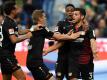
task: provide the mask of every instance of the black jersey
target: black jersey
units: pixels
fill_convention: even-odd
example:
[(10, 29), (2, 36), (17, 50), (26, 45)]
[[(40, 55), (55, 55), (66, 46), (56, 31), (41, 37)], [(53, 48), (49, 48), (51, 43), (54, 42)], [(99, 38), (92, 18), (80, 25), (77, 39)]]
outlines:
[(11, 52), (13, 54), (14, 53), (16, 44), (11, 42), (10, 38), (8, 38), (12, 35), (16, 35), (17, 37), (18, 32), (18, 28), (16, 22), (7, 16), (6, 16), (2, 25), (2, 36), (3, 34), (2, 38), (3, 36), (2, 44), (2, 48), (7, 50)]
[[(95, 34), (93, 29), (90, 25), (88, 30), (87, 30), (85, 35), (81, 36), (77, 39), (71, 42), (70, 43), (70, 48), (72, 49), (69, 49), (73, 52), (71, 53), (74, 53), (74, 55), (87, 54), (92, 52), (90, 45), (90, 41), (91, 39), (95, 39)], [(80, 31), (82, 31), (82, 27), (80, 27), (77, 32)], [(76, 54), (77, 51), (78, 54)], [(80, 54), (80, 52), (81, 52), (81, 53)]]
[[(95, 40), (95, 36), (92, 25), (90, 25), (88, 30), (87, 30), (85, 35), (83, 36), (81, 36), (77, 39), (73, 41), (65, 41), (65, 43), (59, 50), (60, 55), (62, 52), (62, 54), (66, 53), (64, 54), (69, 53), (73, 55), (71, 56), (75, 55), (77, 55), (75, 56), (85, 53), (89, 54), (87, 53), (92, 52), (90, 45), (90, 39), (94, 38)], [(83, 31), (84, 31), (82, 27), (82, 26), (78, 28), (73, 26), (72, 22), (67, 20), (63, 21), (60, 21), (58, 24), (58, 32), (63, 33), (61, 34), (65, 34), (71, 30), (74, 32)]]
[[(66, 19), (63, 21), (59, 21), (57, 25), (58, 27), (58, 32), (60, 32), (62, 34), (67, 34), (70, 30), (74, 29), (72, 22)], [(59, 56), (58, 57), (62, 56), (61, 55), (65, 57), (65, 55), (66, 57), (69, 51), (70, 45), (68, 41), (65, 41), (64, 45), (60, 48), (59, 49), (58, 54)]]
[(45, 29), (46, 28), (43, 28), (40, 30), (32, 32), (32, 36), (29, 41), (28, 50), (29, 48), (28, 52), (29, 54), (27, 55), (32, 56), (28, 58), (35, 59), (42, 58), (43, 49), (44, 45), (45, 38), (51, 38), (52, 37), (54, 33)]
[(70, 30), (74, 29), (72, 22), (66, 19), (67, 20), (61, 21), (59, 21), (57, 25), (58, 27), (58, 32), (60, 32), (62, 34), (67, 34)]
[[(90, 40), (92, 39), (96, 39), (95, 36), (95, 34), (92, 26), (90, 25), (88, 30), (86, 31), (85, 35), (81, 35), (80, 37), (75, 40), (70, 42), (69, 45), (70, 43), (69, 52), (69, 56), (73, 58), (74, 57), (78, 57), (78, 62), (82, 64), (86, 64), (89, 63), (90, 60), (93, 60), (92, 49), (91, 50)], [(77, 29), (75, 30), (78, 30), (74, 32), (83, 31), (82, 28), (82, 26)]]

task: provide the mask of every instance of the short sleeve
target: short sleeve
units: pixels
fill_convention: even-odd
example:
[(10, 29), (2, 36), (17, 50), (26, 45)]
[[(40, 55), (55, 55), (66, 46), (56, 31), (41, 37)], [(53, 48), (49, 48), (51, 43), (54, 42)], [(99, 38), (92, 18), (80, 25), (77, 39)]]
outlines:
[(8, 36), (13, 35), (15, 35), (15, 29), (13, 24), (11, 23), (6, 23), (5, 25), (5, 22), (3, 26), (5, 31), (8, 35)]
[(88, 33), (89, 39), (96, 39), (95, 32), (93, 27), (89, 27)]
[(63, 26), (64, 22), (63, 21), (59, 21), (57, 25), (58, 29), (58, 33), (59, 31), (62, 35), (63, 33)]
[(45, 38), (52, 38), (54, 34), (54, 32), (50, 31), (45, 28), (43, 28), (42, 31), (43, 31), (42, 34)]

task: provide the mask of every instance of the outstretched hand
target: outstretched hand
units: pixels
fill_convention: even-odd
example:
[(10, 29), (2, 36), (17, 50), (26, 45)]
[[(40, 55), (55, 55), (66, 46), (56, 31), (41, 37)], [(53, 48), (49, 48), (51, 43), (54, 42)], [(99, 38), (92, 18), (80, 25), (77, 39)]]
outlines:
[(43, 51), (43, 56), (45, 56), (49, 53), (48, 52), (45, 48)]
[(35, 28), (34, 27), (34, 31), (41, 30), (44, 25), (40, 24), (37, 24)]
[(93, 54), (94, 60), (99, 60), (98, 53), (94, 53), (96, 54)]

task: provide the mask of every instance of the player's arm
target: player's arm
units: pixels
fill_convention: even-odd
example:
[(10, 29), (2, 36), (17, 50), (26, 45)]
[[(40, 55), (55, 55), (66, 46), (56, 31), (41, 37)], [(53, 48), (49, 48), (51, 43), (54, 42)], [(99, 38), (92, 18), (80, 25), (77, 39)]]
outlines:
[(73, 34), (73, 31), (71, 35), (65, 34), (54, 33), (53, 38), (55, 38), (57, 40), (74, 40), (78, 38), (79, 36), (80, 38), (80, 34), (81, 36), (83, 32), (82, 31), (74, 33)]
[(21, 35), (17, 37), (17, 36), (13, 34), (12, 33), (9, 37), (12, 43), (17, 43), (22, 41), (26, 39), (29, 39), (32, 35), (32, 33), (30, 32), (26, 33), (28, 34)]
[(30, 29), (23, 29), (25, 30), (19, 29), (18, 32), (19, 35), (22, 35), (27, 33), (30, 32)]
[(22, 41), (26, 39), (29, 39), (32, 35), (32, 33), (30, 32), (26, 33), (28, 34), (21, 35), (15, 34), (17, 33), (14, 29), (13, 27), (8, 27), (6, 28), (5, 29), (5, 30), (7, 33), (12, 43), (17, 43)]
[(90, 41), (91, 45), (91, 47), (94, 59), (97, 60), (98, 60), (98, 56), (97, 47), (96, 40), (95, 39), (91, 39)]
[(97, 47), (96, 40), (95, 39), (91, 39), (90, 41), (91, 45), (91, 50), (92, 48), (93, 55), (96, 54), (97, 54)]
[(48, 53), (53, 51), (61, 47), (64, 43), (65, 42), (59, 42), (50, 47), (44, 50), (43, 51), (43, 55), (47, 55)]
[(98, 51), (97, 53), (97, 47), (95, 34), (94, 30), (91, 28), (90, 27), (89, 32), (90, 43), (93, 55), (94, 58), (97, 59), (97, 55)]
[(21, 25), (18, 29), (18, 33), (21, 35), (26, 34), (26, 33), (36, 31), (41, 30), (41, 28), (42, 24), (38, 24), (33, 26), (29, 29), (21, 29)]

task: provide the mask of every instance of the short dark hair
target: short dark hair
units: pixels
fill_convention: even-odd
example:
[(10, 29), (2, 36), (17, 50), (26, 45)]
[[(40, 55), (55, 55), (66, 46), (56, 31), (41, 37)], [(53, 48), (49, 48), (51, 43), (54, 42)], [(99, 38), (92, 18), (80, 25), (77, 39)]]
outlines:
[(68, 4), (64, 7), (66, 8), (70, 6), (71, 7), (75, 8), (76, 7), (72, 4)]
[(8, 15), (12, 12), (11, 11), (15, 9), (15, 7), (16, 3), (13, 1), (6, 1), (4, 5), (4, 8), (3, 9), (5, 14)]
[(86, 12), (85, 9), (81, 8), (75, 8), (74, 11), (80, 11), (80, 13), (84, 16), (86, 16)]
[(0, 6), (0, 16), (3, 16), (3, 6)]

